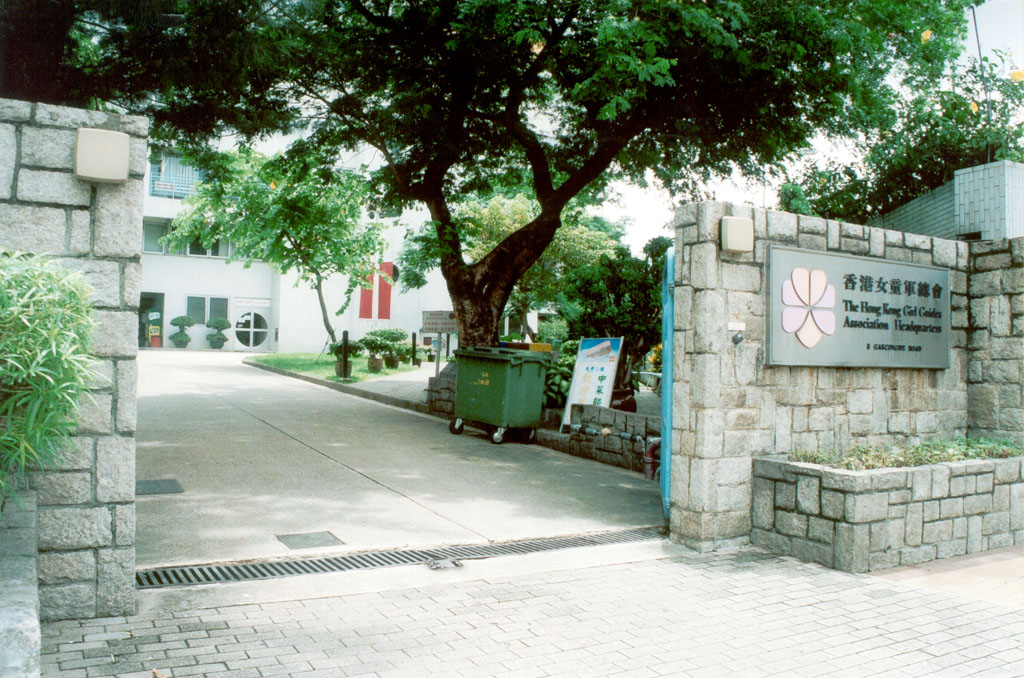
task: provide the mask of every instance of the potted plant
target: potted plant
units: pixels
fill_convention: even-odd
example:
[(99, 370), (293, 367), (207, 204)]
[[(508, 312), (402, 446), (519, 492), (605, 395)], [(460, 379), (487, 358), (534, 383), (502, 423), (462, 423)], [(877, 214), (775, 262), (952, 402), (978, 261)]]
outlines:
[(335, 358), (335, 374), (340, 378), (351, 378), (353, 368), (353, 364), (351, 358), (361, 355), (364, 349), (363, 344), (358, 340), (349, 340), (347, 345), (348, 349), (347, 353), (349, 361), (343, 363), (343, 356), (344, 346), (343, 342), (332, 342), (329, 346), (329, 350)]
[(206, 336), (209, 345), (214, 349), (221, 349), (228, 339), (227, 335), (222, 332), (231, 326), (231, 322), (223, 317), (213, 317), (206, 323), (206, 327), (213, 329), (215, 331), (210, 333)]
[(388, 347), (382, 356), (386, 366), (390, 369), (394, 369), (398, 367), (402, 345), (408, 338), (408, 333), (402, 329), (396, 328), (374, 330), (369, 333), (380, 337), (388, 343)]
[(195, 320), (186, 315), (173, 318), (169, 323), (174, 327), (178, 328), (178, 331), (172, 334), (168, 337), (177, 348), (186, 348), (191, 339), (186, 330), (195, 324)]
[(367, 367), (370, 372), (379, 372), (383, 369), (384, 363), (383, 356), (387, 354), (391, 351), (391, 342), (382, 337), (374, 331), (366, 334), (360, 341), (365, 348), (368, 354), (368, 363)]

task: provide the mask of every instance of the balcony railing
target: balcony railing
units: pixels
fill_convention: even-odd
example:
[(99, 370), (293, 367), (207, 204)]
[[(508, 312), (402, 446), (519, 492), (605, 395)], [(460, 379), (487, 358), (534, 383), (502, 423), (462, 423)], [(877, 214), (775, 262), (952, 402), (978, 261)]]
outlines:
[(197, 186), (201, 181), (201, 177), (190, 177), (175, 173), (152, 171), (149, 186), (149, 192), (151, 196), (179, 199), (184, 199), (196, 193)]

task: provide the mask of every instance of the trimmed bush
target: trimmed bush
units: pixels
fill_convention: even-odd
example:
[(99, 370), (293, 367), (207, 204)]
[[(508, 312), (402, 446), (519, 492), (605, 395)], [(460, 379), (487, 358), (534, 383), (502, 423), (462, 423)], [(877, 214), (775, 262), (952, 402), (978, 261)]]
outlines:
[(27, 468), (44, 468), (52, 463), (64, 448), (76, 423), (78, 403), (86, 395), (92, 370), (87, 351), (92, 326), (88, 287), (79, 276), (44, 258), (0, 250), (0, 509)]

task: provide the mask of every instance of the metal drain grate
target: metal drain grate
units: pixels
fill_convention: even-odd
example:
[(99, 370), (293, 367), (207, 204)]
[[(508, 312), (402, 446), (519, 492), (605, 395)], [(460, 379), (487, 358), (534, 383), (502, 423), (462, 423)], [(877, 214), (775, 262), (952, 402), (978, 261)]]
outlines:
[(663, 534), (656, 528), (637, 528), (628, 530), (477, 545), (452, 546), (418, 550), (392, 550), (308, 559), (282, 559), (232, 564), (214, 564), (156, 568), (136, 571), (136, 584), (139, 589), (257, 580), (311, 574), (370, 569), (427, 563), (431, 561), (446, 559), (454, 560), (481, 559), (498, 556), (534, 553), (591, 546), (663, 539)]

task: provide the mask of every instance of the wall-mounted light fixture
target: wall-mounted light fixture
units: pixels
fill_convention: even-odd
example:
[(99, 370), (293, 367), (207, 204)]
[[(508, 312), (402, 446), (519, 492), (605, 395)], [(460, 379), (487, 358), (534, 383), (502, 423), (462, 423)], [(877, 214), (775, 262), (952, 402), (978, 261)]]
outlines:
[(754, 246), (754, 228), (752, 219), (727, 216), (721, 219), (721, 246), (724, 251), (736, 253), (746, 253), (753, 252)]
[(104, 183), (122, 183), (127, 181), (129, 172), (130, 138), (126, 133), (90, 128), (79, 128), (77, 132), (74, 160), (74, 171), (76, 176), (84, 181)]

